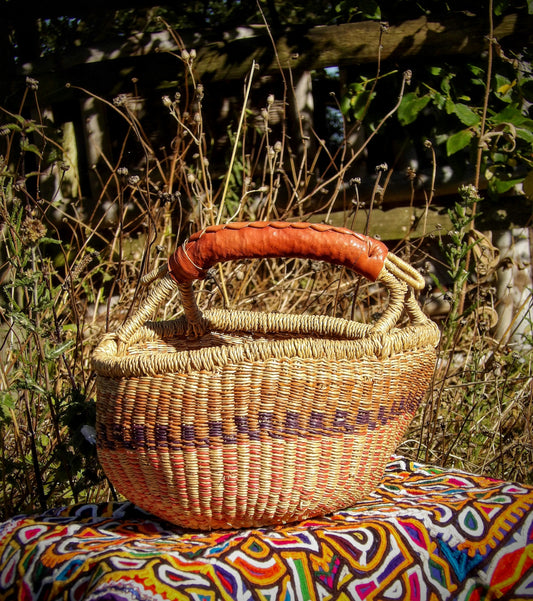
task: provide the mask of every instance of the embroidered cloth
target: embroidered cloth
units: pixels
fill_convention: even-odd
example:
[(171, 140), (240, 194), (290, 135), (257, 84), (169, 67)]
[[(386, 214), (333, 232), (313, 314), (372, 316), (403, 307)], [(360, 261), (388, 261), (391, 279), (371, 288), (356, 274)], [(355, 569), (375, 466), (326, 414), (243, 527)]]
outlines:
[(330, 516), (277, 527), (242, 530), (202, 532), (187, 531), (154, 518), (128, 502), (76, 505), (50, 510), (40, 515), (18, 516), (0, 525), (0, 600), (160, 601), (165, 600), (226, 601), (407, 600), (533, 600), (533, 487), (494, 480), (454, 470), (446, 470), (393, 457), (376, 491), (354, 506)]

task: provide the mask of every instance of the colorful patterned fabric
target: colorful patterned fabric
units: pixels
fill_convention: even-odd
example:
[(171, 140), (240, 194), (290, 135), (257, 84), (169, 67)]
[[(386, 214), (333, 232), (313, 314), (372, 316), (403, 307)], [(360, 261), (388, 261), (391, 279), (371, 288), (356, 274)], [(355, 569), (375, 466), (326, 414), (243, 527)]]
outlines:
[(392, 460), (376, 492), (354, 506), (328, 517), (278, 527), (205, 533), (182, 530), (156, 519), (127, 502), (74, 506), (52, 510), (38, 516), (19, 516), (0, 525), (0, 600), (160, 601), (165, 600), (291, 601), (324, 600), (482, 600), (501, 599), (521, 601), (533, 598), (533, 488), (414, 463), (398, 457)]

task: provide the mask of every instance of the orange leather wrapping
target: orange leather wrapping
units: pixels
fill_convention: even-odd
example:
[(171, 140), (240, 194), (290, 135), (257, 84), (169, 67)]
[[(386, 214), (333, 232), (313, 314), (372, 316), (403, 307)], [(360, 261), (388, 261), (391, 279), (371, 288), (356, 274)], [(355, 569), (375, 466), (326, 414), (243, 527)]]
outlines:
[(388, 251), (387, 247), (381, 242), (348, 229), (321, 224), (280, 222), (247, 222), (212, 226), (194, 235), (170, 257), (168, 263), (170, 276), (180, 283), (190, 282), (196, 279), (202, 279), (206, 276), (207, 270), (217, 263), (225, 261), (256, 258), (289, 258), (294, 257), (325, 261), (330, 263), (344, 266), (359, 273), (372, 281), (376, 280), (381, 270)]

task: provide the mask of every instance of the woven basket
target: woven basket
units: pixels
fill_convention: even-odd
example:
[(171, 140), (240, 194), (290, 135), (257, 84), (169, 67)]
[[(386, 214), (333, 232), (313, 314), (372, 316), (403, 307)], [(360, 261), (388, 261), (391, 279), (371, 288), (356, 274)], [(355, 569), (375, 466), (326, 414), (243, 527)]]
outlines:
[[(436, 326), (423, 315), (412, 292), (425, 286), (421, 276), (377, 241), (342, 228), (307, 223), (255, 222), (210, 227), (195, 235), (171, 257), (142, 307), (115, 333), (106, 335), (94, 353), (93, 363), (97, 376), (97, 436), (100, 462), (117, 490), (137, 505), (170, 522), (194, 529), (251, 527), (295, 521), (348, 507), (375, 487), (427, 389), (434, 367), (439, 334)], [(333, 317), (214, 310), (201, 313), (194, 300), (192, 281), (205, 277), (208, 269), (217, 262), (259, 257), (298, 257), (322, 260), (350, 268), (371, 280), (383, 282), (389, 293), (389, 304), (375, 325), (368, 325)], [(181, 294), (185, 315), (173, 321), (147, 321), (178, 288)], [(403, 312), (409, 317), (409, 326), (395, 326)]]

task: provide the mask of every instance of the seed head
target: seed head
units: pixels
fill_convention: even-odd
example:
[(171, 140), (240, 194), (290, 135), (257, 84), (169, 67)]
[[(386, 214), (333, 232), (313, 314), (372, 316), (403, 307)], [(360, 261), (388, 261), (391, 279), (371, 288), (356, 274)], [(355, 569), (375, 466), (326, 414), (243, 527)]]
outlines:
[(46, 228), (41, 220), (35, 218), (30, 216), (27, 216), (20, 226), (20, 234), (21, 240), (24, 246), (33, 246), (41, 239), (45, 237), (46, 233)]
[(127, 103), (128, 98), (126, 94), (119, 94), (118, 96), (113, 99), (113, 104), (118, 107), (126, 105)]
[(26, 85), (29, 89), (33, 91), (37, 91), (39, 86), (39, 81), (35, 79), (30, 77), (26, 77)]

